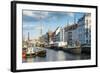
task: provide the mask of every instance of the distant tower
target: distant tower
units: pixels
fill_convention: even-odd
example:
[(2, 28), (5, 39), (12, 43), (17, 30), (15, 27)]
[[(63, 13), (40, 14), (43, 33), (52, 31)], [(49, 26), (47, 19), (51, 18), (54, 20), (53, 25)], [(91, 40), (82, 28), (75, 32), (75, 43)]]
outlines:
[(40, 35), (42, 36), (43, 27), (41, 23)]
[(28, 42), (30, 39), (30, 35), (28, 31)]

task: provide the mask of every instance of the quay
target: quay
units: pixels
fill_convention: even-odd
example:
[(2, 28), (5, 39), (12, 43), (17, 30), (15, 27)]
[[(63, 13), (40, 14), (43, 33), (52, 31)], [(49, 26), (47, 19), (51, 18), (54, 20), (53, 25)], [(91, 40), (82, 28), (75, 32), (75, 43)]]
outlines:
[(83, 46), (85, 47), (66, 47), (68, 48), (60, 47), (56, 47), (52, 46), (54, 47), (46, 47), (49, 49), (57, 50), (61, 50), (69, 53), (76, 54), (80, 54), (85, 53), (86, 54), (90, 54), (91, 50), (91, 47)]

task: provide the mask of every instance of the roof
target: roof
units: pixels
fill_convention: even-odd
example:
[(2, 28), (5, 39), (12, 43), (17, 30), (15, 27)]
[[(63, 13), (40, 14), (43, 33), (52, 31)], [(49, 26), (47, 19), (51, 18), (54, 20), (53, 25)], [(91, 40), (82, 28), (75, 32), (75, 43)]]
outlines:
[(64, 28), (65, 31), (74, 30), (78, 27), (78, 24), (72, 24), (74, 25), (70, 25)]

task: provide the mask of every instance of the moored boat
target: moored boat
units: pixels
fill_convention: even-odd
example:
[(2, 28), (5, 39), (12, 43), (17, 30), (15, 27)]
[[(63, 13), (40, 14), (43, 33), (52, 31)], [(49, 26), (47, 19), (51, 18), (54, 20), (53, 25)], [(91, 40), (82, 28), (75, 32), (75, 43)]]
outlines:
[(22, 55), (23, 58), (29, 58), (38, 56), (39, 57), (45, 57), (46, 55), (46, 50), (42, 48), (38, 47), (37, 48), (35, 47), (36, 48), (31, 47), (29, 48), (27, 48), (23, 50), (23, 54)]

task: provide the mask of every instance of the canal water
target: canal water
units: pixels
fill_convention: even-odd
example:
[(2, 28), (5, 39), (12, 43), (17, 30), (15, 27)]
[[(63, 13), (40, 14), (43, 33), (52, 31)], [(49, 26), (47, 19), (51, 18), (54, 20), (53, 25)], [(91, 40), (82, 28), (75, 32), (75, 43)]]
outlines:
[(84, 54), (78, 54), (78, 55), (66, 52), (62, 51), (63, 50), (59, 50), (47, 49), (46, 47), (46, 56), (44, 57), (38, 57), (38, 56), (31, 58), (23, 58), (22, 62), (24, 63), (37, 62), (42, 62), (55, 61), (61, 61), (74, 60), (83, 60), (90, 59), (90, 55)]

